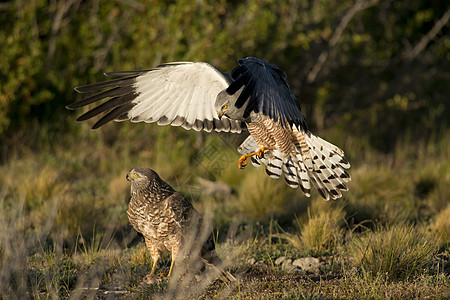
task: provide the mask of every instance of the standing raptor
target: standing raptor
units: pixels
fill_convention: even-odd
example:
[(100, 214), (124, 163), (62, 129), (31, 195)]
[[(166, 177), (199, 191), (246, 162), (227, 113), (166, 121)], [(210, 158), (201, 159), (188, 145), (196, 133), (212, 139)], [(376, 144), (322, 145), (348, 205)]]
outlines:
[(260, 166), (261, 162), (265, 164), (267, 173), (270, 177), (279, 178), (283, 173), (286, 183), (293, 188), (301, 188), (306, 196), (310, 196), (311, 183), (325, 200), (341, 198), (342, 192), (348, 190), (346, 183), (351, 179), (346, 170), (351, 167), (342, 150), (309, 131), (298, 101), (289, 87), (286, 74), (277, 67), (261, 59), (251, 57), (237, 60), (239, 64), (230, 75), (205, 62), (177, 62), (164, 64), (149, 70), (114, 72), (104, 74), (108, 76), (120, 76), (115, 79), (74, 88), (79, 93), (97, 93), (67, 106), (68, 109), (77, 109), (96, 102), (105, 101), (78, 117), (77, 121), (83, 121), (103, 113), (103, 116), (93, 125), (92, 129), (98, 128), (110, 121), (155, 122), (159, 125), (181, 126), (186, 129), (240, 133), (246, 129), (250, 134), (237, 150), (243, 155), (239, 160), (239, 168), (245, 168), (249, 157), (255, 166)]
[(127, 180), (131, 182), (131, 197), (127, 214), (130, 222), (134, 229), (143, 235), (147, 248), (150, 252), (153, 262), (151, 272), (146, 279), (152, 281), (158, 261), (162, 253), (167, 250), (171, 253), (172, 259), (168, 277), (170, 277), (175, 263), (181, 261), (185, 258), (198, 255), (205, 264), (215, 269), (221, 278), (230, 281), (236, 280), (230, 273), (223, 270), (222, 263), (215, 250), (215, 244), (212, 236), (204, 224), (202, 217), (187, 199), (159, 177), (155, 171), (147, 168), (134, 168), (126, 176)]

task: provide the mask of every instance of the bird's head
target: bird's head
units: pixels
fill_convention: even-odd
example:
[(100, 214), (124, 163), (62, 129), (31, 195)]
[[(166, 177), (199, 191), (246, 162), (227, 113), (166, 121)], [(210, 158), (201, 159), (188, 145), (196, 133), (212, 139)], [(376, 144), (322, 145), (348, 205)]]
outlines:
[(126, 179), (131, 182), (131, 194), (145, 192), (143, 193), (154, 195), (153, 200), (158, 201), (164, 199), (174, 193), (175, 191), (171, 186), (161, 179), (157, 173), (151, 169), (147, 168), (138, 167), (133, 169), (126, 174)]
[(217, 96), (215, 104), (215, 108), (217, 112), (219, 119), (225, 116), (231, 119), (242, 120), (245, 111), (245, 107), (237, 108), (235, 105), (240, 93), (240, 90), (234, 94), (230, 95), (226, 90), (222, 90)]
[(218, 110), (217, 108), (217, 113), (220, 120), (224, 115), (226, 115), (228, 107), (228, 104), (223, 104)]
[(138, 167), (140, 168), (135, 168), (128, 172), (126, 176), (127, 181), (130, 181), (132, 184), (132, 188), (141, 188), (145, 187), (153, 180), (158, 177), (157, 173), (152, 170), (148, 168), (142, 168)]

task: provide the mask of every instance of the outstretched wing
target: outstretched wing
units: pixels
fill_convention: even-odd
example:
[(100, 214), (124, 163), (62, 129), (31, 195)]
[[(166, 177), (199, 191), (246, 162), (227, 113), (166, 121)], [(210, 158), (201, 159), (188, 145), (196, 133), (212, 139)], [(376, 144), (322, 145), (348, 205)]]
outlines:
[(297, 128), (301, 128), (307, 132), (307, 127), (305, 119), (301, 111), (299, 102), (293, 94), (286, 80), (286, 74), (277, 67), (269, 63), (257, 58), (250, 57), (245, 59), (238, 59), (239, 66), (234, 69), (231, 75), (235, 81), (231, 83), (227, 90), (228, 94), (233, 94), (239, 90), (243, 85), (245, 86), (238, 98), (236, 105), (239, 109), (248, 101), (244, 115), (244, 118), (250, 115), (252, 111), (256, 113), (262, 113), (271, 118), (276, 122), (279, 120), (284, 128), (288, 123), (292, 128), (295, 124)]
[(245, 126), (241, 121), (231, 120), (225, 117), (219, 120), (214, 105), (218, 93), (227, 88), (231, 82), (229, 76), (223, 73), (213, 66), (202, 62), (178, 62), (165, 64), (149, 70), (117, 72), (104, 73), (108, 76), (120, 76), (120, 78), (78, 87), (74, 89), (80, 93), (98, 92), (93, 95), (67, 106), (68, 109), (75, 109), (107, 99), (107, 100), (80, 116), (76, 121), (83, 121), (103, 113), (103, 116), (93, 125), (92, 129), (96, 129), (113, 120), (118, 121), (131, 120), (131, 122), (145, 122), (149, 123), (156, 122), (160, 125), (166, 125), (181, 126), (186, 129), (211, 131), (240, 132)]

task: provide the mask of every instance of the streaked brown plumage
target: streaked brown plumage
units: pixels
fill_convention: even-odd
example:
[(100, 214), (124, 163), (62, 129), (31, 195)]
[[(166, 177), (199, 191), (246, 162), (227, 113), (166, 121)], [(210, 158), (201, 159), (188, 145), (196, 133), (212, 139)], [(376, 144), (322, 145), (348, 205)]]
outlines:
[(127, 213), (130, 222), (135, 230), (143, 234), (147, 248), (150, 252), (153, 262), (152, 270), (148, 277), (150, 279), (154, 275), (157, 263), (162, 253), (167, 250), (171, 253), (172, 261), (168, 276), (171, 276), (174, 264), (186, 257), (195, 253), (195, 247), (197, 243), (198, 253), (203, 262), (216, 268), (229, 280), (235, 280), (233, 276), (222, 269), (222, 263), (215, 250), (215, 244), (211, 235), (206, 232), (203, 224), (203, 220), (201, 216), (187, 199), (181, 194), (177, 192), (168, 184), (162, 180), (156, 172), (147, 168), (134, 168), (127, 175), (127, 180), (131, 181), (131, 197)]

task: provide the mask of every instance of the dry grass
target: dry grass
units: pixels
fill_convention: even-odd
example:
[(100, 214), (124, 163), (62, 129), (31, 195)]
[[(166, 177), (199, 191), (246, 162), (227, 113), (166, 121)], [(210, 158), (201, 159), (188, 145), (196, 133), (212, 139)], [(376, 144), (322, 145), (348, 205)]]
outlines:
[(337, 249), (342, 245), (344, 234), (343, 224), (345, 223), (345, 213), (342, 208), (338, 208), (322, 210), (308, 209), (308, 221), (303, 224), (297, 218), (297, 227), (299, 228), (299, 232), (294, 234), (290, 233), (283, 233), (276, 235), (292, 243), (292, 246), (308, 254), (316, 257), (335, 253)]
[[(129, 187), (124, 177), (128, 170), (137, 166), (153, 167), (168, 181), (188, 196), (202, 213), (212, 211), (219, 254), (228, 261), (230, 270), (243, 280), (234, 288), (217, 281), (210, 286), (204, 285), (194, 293), (196, 297), (257, 298), (289, 297), (320, 298), (401, 298), (403, 292), (405, 297), (439, 297), (448, 286), (450, 167), (450, 160), (447, 141), (422, 145), (400, 145), (395, 152), (387, 155), (369, 152), (360, 160), (352, 160), (350, 191), (336, 202), (324, 202), (315, 191), (309, 200), (298, 190), (289, 189), (283, 181), (268, 178), (263, 169), (249, 166), (244, 170), (237, 170), (237, 157), (232, 142), (223, 140), (220, 134), (204, 140), (181, 130), (161, 131), (156, 127), (117, 125), (92, 133), (83, 123), (74, 141), (66, 137), (61, 144), (52, 142), (58, 139), (46, 129), (30, 133), (39, 143), (39, 150), (22, 146), (0, 169), (0, 198), (0, 297), (79, 298), (92, 296), (125, 295), (135, 297), (165, 297), (172, 288), (165, 280), (149, 286), (142, 285), (142, 279), (150, 270), (151, 260), (141, 241), (131, 244), (134, 235), (126, 216)], [(307, 255), (321, 256), (335, 262), (327, 276), (312, 278), (305, 275), (291, 274), (274, 266), (273, 262), (282, 255), (294, 259)], [(230, 185), (232, 192), (226, 195), (219, 193), (206, 194), (197, 181), (197, 176)], [(375, 225), (361, 234), (357, 233), (364, 227), (352, 225), (368, 220)], [(440, 246), (439, 265), (436, 269), (436, 245), (432, 236), (436, 236)], [(171, 260), (165, 259), (159, 266), (160, 272), (167, 273)], [(267, 268), (250, 265), (246, 262), (252, 258), (265, 263)], [(355, 268), (350, 270), (345, 262), (350, 260)], [(404, 226), (406, 220), (416, 225)], [(280, 225), (271, 227), (270, 220)]]
[(375, 278), (379, 276), (385, 276), (390, 279), (397, 280), (411, 279), (415, 275), (426, 273), (434, 263), (436, 254), (438, 249), (436, 241), (433, 237), (427, 235), (424, 229), (417, 226), (407, 225), (398, 225), (387, 228), (380, 227), (374, 232), (370, 232), (363, 234), (359, 237), (353, 238), (347, 249), (346, 254), (354, 266), (361, 268), (364, 273)]
[(446, 208), (435, 216), (434, 222), (430, 225), (430, 229), (432, 230), (432, 234), (435, 234), (440, 244), (444, 247), (448, 247), (450, 244), (450, 204), (448, 204)]

